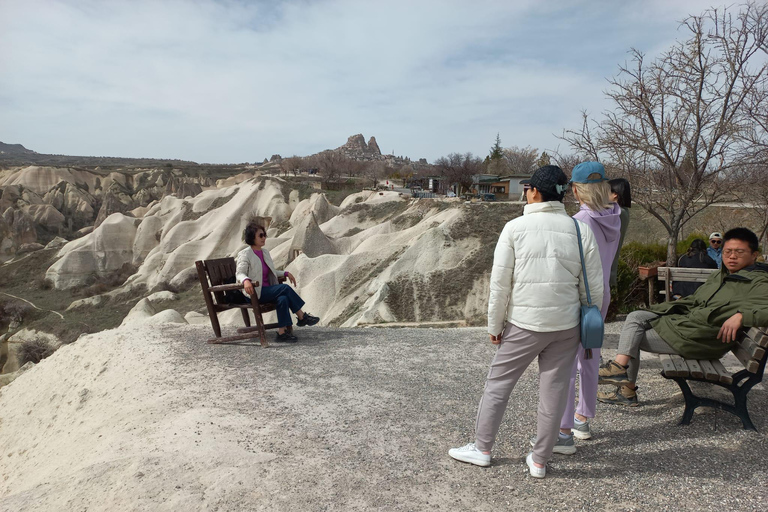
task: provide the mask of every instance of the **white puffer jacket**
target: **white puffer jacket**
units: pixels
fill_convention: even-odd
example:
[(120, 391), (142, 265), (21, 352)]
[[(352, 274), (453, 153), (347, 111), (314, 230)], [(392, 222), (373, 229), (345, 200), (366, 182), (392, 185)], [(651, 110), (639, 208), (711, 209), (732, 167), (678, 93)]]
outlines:
[[(566, 212), (563, 204), (558, 202), (544, 202), (525, 205), (523, 216), (514, 219), (507, 223), (501, 233), (495, 251), (491, 276), (488, 318), (488, 332), (496, 336), (503, 331), (505, 320), (523, 329), (538, 332), (552, 332), (572, 328), (580, 323), (580, 304), (587, 304), (574, 221)], [(603, 294), (603, 274), (599, 250), (593, 234), (587, 225), (579, 221), (590, 293), (593, 304), (601, 308)]]

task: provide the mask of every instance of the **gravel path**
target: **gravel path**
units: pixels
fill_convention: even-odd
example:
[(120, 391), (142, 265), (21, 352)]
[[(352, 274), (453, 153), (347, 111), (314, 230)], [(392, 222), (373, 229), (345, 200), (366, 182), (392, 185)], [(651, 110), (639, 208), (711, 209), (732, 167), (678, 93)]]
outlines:
[[(577, 441), (578, 453), (572, 456), (554, 455), (545, 480), (530, 479), (524, 461), (535, 428), (537, 389), (535, 364), (519, 381), (497, 440), (491, 468), (480, 468), (452, 461), (446, 450), (473, 440), (474, 416), (493, 349), (482, 329), (298, 329), (299, 344), (275, 344), (265, 350), (254, 344), (208, 346), (209, 329), (202, 326), (161, 326), (162, 334), (171, 341), (174, 365), (181, 370), (174, 385), (189, 392), (179, 396), (178, 407), (217, 407), (221, 421), (209, 428), (238, 439), (244, 459), (250, 457), (245, 477), (217, 494), (215, 503), (202, 492), (201, 510), (493, 510), (503, 508), (539, 510), (764, 510), (768, 495), (767, 434), (743, 431), (739, 419), (720, 411), (700, 408), (689, 427), (678, 426), (683, 404), (678, 386), (659, 377), (660, 365), (653, 356), (644, 361), (639, 380), (641, 406), (631, 409), (599, 404), (592, 441)], [(768, 432), (768, 393), (760, 385), (750, 394), (750, 411), (759, 430)], [(605, 357), (614, 355), (619, 324), (608, 325)], [(198, 443), (216, 443), (215, 435), (201, 435)], [(247, 422), (227, 423), (229, 415), (247, 417)]]

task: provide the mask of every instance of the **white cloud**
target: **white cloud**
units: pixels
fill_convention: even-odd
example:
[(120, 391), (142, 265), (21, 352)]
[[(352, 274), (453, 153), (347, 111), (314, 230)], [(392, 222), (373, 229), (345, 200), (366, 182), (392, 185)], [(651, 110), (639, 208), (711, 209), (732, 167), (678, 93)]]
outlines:
[(250, 162), (274, 154), (307, 154), (339, 145), (356, 132), (376, 136), (383, 150), (431, 160), (453, 151), (472, 151), (484, 155), (498, 131), (505, 145), (552, 147), (558, 142), (551, 134), (576, 125), (582, 107), (595, 112), (605, 107), (602, 90), (631, 45), (656, 52), (676, 38), (677, 19), (707, 7), (702, 2), (559, 2), (542, 7), (536, 2), (452, 1), (371, 2), (347, 0), (273, 2), (217, 1), (2, 1), (0, 8), (0, 140), (51, 153), (184, 158), (204, 162)]

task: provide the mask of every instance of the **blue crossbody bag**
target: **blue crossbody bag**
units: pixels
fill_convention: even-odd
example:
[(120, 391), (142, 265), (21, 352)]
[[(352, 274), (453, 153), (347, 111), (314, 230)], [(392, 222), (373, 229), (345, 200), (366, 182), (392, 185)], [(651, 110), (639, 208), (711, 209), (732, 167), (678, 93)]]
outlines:
[(584, 357), (589, 360), (592, 356), (591, 350), (601, 348), (603, 343), (604, 328), (604, 324), (600, 309), (592, 303), (585, 266), (582, 242), (579, 225), (577, 220), (573, 219), (576, 229), (578, 242), (584, 283), (586, 291), (588, 305), (581, 305), (581, 318), (580, 325), (581, 343), (586, 352)]

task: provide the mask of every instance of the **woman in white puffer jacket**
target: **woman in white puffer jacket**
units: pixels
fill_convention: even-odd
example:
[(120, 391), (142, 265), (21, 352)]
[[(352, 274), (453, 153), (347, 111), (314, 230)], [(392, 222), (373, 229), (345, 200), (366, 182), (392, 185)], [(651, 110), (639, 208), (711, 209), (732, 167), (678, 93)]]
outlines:
[[(449, 455), (458, 460), (482, 466), (490, 465), (490, 454), (512, 390), (521, 375), (534, 359), (538, 358), (540, 373), (540, 391), (537, 434), (533, 450), (526, 459), (531, 475), (540, 478), (545, 477), (545, 466), (558, 439), (560, 420), (566, 405), (568, 383), (579, 341), (580, 306), (587, 303), (575, 224), (561, 202), (568, 187), (568, 178), (559, 167), (549, 165), (538, 169), (530, 180), (531, 189), (526, 192), (527, 203), (523, 215), (507, 223), (500, 236), (495, 251), (491, 276), (488, 318), (488, 330), (491, 343), (499, 345), (488, 374), (476, 421), (476, 442), (449, 451)], [(592, 302), (601, 307), (603, 277), (600, 257), (594, 236), (586, 224), (579, 223)]]

